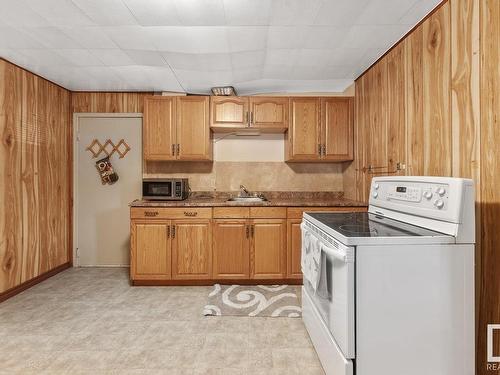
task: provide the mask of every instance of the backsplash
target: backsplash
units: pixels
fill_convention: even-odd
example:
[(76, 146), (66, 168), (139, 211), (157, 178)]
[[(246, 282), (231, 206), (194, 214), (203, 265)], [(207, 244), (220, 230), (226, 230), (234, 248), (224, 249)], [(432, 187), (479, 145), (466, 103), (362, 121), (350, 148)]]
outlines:
[(189, 178), (190, 186), (193, 191), (238, 191), (241, 183), (253, 191), (343, 191), (342, 165), (334, 163), (295, 163), (273, 162), (215, 162), (211, 163), (197, 162), (145, 162), (143, 168), (143, 177), (185, 177)]

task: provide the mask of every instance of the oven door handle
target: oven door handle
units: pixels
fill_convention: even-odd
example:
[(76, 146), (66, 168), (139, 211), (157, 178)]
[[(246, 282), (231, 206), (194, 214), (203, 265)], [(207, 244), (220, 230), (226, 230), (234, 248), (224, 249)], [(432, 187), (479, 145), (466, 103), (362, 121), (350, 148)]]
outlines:
[(320, 246), (321, 251), (326, 253), (327, 254), (332, 256), (337, 259), (343, 261), (341, 262), (347, 263), (348, 259), (347, 254), (343, 252), (325, 245), (326, 244), (321, 243)]

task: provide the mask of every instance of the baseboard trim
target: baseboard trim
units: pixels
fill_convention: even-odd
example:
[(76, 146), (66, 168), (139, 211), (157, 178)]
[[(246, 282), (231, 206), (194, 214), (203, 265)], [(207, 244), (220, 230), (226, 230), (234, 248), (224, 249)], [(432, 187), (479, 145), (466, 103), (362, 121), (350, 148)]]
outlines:
[(296, 285), (303, 285), (302, 279), (253, 279), (219, 279), (215, 280), (211, 280), (131, 280), (131, 285), (134, 286), (211, 286), (215, 284), (227, 284), (231, 285), (235, 284), (242, 285), (275, 285), (279, 284)]
[(0, 303), (20, 293), (25, 290), (30, 288), (35, 285), (55, 275), (60, 272), (65, 270), (71, 267), (71, 262), (67, 262), (57, 267), (34, 278), (23, 283), (4, 292), (0, 293)]

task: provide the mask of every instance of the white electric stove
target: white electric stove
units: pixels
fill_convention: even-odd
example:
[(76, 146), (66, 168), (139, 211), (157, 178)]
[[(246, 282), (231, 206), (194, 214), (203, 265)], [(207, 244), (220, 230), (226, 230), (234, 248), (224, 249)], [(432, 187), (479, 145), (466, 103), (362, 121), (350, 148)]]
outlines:
[(471, 180), (454, 178), (397, 176), (373, 178), (368, 213), (332, 213), (326, 212), (304, 213), (302, 225), (302, 263), (304, 275), (303, 298), (303, 319), (326, 373), (336, 375), (469, 375), (474, 373), (474, 245), (475, 239), (474, 188)]

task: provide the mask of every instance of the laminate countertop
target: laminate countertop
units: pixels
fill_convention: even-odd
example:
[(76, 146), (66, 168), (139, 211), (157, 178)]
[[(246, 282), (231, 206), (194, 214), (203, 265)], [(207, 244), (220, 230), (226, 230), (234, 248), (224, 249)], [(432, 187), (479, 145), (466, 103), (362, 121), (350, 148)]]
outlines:
[(240, 202), (228, 201), (229, 198), (237, 195), (237, 192), (208, 193), (204, 192), (193, 192), (187, 200), (173, 201), (141, 200), (136, 200), (130, 203), (130, 207), (252, 207), (259, 206), (268, 207), (367, 207), (366, 203), (343, 198), (343, 192), (261, 192), (269, 200), (261, 202)]

